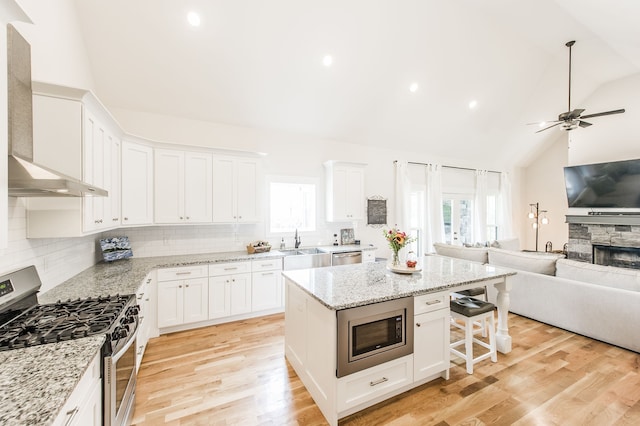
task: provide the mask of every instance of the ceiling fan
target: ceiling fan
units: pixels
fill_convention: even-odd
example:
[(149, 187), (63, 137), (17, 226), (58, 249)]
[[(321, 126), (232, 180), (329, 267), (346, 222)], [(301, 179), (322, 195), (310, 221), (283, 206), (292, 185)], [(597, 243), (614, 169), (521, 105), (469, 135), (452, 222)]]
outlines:
[(570, 41), (565, 44), (569, 49), (569, 79), (568, 102), (568, 111), (560, 114), (557, 120), (550, 121), (539, 123), (527, 123), (532, 124), (544, 125), (550, 123), (555, 123), (534, 133), (538, 133), (557, 126), (562, 126), (561, 128), (567, 131), (573, 130), (578, 127), (587, 127), (592, 125), (591, 123), (584, 121), (584, 119), (615, 114), (624, 113), (626, 109), (620, 109), (585, 115), (581, 115), (586, 109), (577, 109), (571, 110), (571, 51), (572, 47), (575, 43), (575, 41)]

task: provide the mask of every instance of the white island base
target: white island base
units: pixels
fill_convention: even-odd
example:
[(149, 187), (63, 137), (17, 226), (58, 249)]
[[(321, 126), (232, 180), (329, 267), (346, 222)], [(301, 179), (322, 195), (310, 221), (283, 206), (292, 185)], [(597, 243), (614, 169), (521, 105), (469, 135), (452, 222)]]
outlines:
[[(449, 379), (449, 325), (448, 292), (432, 293), (414, 298), (423, 306), (435, 308), (429, 311), (415, 312), (414, 319), (421, 325), (416, 327), (414, 333), (414, 353), (340, 378), (336, 377), (337, 326), (336, 311), (329, 309), (287, 279), (286, 288), (285, 334), (285, 355), (318, 406), (330, 425), (337, 425), (338, 420), (396, 395), (440, 377)], [(438, 305), (423, 303), (428, 300), (439, 299)]]
[[(449, 308), (450, 292), (479, 286), (494, 285), (498, 291), (498, 323), (496, 337), (498, 350), (503, 353), (511, 352), (511, 338), (508, 333), (507, 319), (509, 300), (509, 286), (505, 277), (514, 273), (494, 269), (473, 279), (449, 283), (447, 288), (429, 290), (425, 288), (414, 294), (414, 315), (413, 319), (414, 347), (413, 353), (343, 377), (337, 378), (337, 320), (335, 304), (320, 301), (317, 295), (323, 293), (327, 299), (342, 293), (358, 292), (352, 289), (359, 282), (348, 279), (340, 280), (339, 275), (351, 276), (359, 270), (341, 270), (336, 267), (312, 271), (283, 274), (285, 278), (285, 355), (330, 425), (338, 425), (338, 420), (418, 386), (438, 378), (449, 379), (450, 355), (450, 319)], [(469, 266), (474, 269), (486, 266), (440, 259), (433, 255), (432, 263), (454, 262), (456, 266)], [(370, 273), (375, 266), (368, 265), (365, 271)], [(331, 281), (332, 286), (317, 285)], [(406, 284), (418, 288), (416, 282)], [(471, 270), (475, 277), (477, 271)], [(391, 276), (391, 282), (397, 279)]]

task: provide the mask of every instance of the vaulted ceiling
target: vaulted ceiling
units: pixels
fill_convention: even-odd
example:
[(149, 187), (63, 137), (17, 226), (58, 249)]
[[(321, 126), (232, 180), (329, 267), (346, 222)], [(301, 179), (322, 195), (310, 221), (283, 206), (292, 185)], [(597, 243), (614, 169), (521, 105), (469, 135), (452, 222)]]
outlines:
[[(536, 127), (524, 123), (552, 119), (567, 109), (568, 40), (574, 40), (572, 107), (587, 108), (580, 103), (604, 83), (640, 72), (640, 24), (640, 3), (636, 0), (399, 0), (328, 0), (318, 1), (282, 0), (75, 0), (99, 97), (109, 106), (256, 128), (285, 130), (357, 144), (398, 148), (456, 160), (474, 166), (499, 165), (507, 161), (525, 162), (537, 147), (559, 137), (561, 130), (535, 134)], [(191, 10), (200, 14), (200, 27), (189, 26), (186, 17)], [(323, 57), (330, 54), (334, 62), (328, 67), (323, 65)], [(623, 98), (609, 109), (625, 107)], [(476, 108), (468, 108), (471, 100), (478, 102)], [(408, 90), (416, 82), (417, 91)]]

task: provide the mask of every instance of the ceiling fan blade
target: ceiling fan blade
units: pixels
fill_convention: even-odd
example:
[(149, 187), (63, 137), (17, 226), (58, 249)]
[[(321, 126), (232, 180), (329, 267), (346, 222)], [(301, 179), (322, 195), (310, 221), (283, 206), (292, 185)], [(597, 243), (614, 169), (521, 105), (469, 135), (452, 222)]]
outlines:
[(623, 113), (625, 112), (625, 109), (617, 109), (619, 110), (615, 110), (597, 113), (587, 115), (580, 117), (583, 118), (589, 118), (601, 116), (616, 114)]
[(548, 120), (546, 121), (542, 121), (536, 122), (526, 123), (526, 125), (537, 125), (541, 126), (552, 123), (558, 123), (562, 121), (558, 120)]
[(579, 120), (579, 123), (578, 123), (580, 127), (588, 127), (592, 125), (592, 123), (584, 122), (586, 121)]
[(538, 133), (546, 130), (559, 125), (563, 123), (562, 121), (557, 123), (542, 129), (535, 132), (536, 133)]
[(562, 113), (558, 116), (558, 121), (568, 121), (573, 120), (579, 118), (581, 113), (586, 110), (582, 109), (574, 109), (576, 110), (569, 111)]

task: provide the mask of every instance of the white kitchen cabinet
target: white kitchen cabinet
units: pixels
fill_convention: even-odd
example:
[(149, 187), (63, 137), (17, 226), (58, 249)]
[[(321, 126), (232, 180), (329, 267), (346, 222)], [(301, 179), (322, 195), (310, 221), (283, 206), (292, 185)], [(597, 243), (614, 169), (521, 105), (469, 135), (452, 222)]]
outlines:
[(53, 423), (54, 426), (97, 426), (102, 425), (102, 392), (101, 369), (101, 355), (99, 351), (80, 380), (55, 419)]
[(260, 194), (257, 187), (260, 171), (260, 165), (258, 159), (215, 156), (213, 160), (213, 222), (220, 223), (248, 223), (257, 222), (261, 219), (258, 210), (260, 202)]
[[(120, 144), (120, 130), (107, 111), (91, 93), (83, 90), (61, 87), (44, 83), (34, 82), (33, 111), (34, 161), (45, 166), (99, 188), (107, 190), (108, 197), (67, 197), (61, 198), (39, 197), (27, 199), (27, 234), (28, 238), (76, 237), (119, 227), (119, 187), (114, 185), (114, 174), (119, 175), (119, 154), (115, 159), (113, 146)], [(118, 199), (117, 204), (112, 199)]]
[(362, 250), (362, 263), (368, 263), (375, 262), (376, 254), (375, 250)]
[(159, 329), (202, 321), (208, 319), (208, 282), (206, 265), (163, 269), (157, 271), (157, 325)]
[(439, 374), (448, 379), (450, 359), (449, 343), (450, 336), (449, 292), (422, 295), (414, 298), (414, 382)]
[(282, 267), (282, 259), (252, 260), (252, 294), (251, 298), (252, 302), (252, 311), (255, 312), (278, 309), (282, 309), (283, 302), (282, 289), (282, 277), (281, 273)]
[(148, 342), (151, 337), (157, 337), (158, 333), (156, 322), (156, 304), (155, 291), (157, 287), (154, 271), (147, 276), (138, 289), (136, 293), (136, 301), (139, 307), (139, 318), (138, 333), (136, 341), (137, 350), (136, 359), (136, 371), (139, 370)]
[(164, 149), (156, 149), (154, 157), (155, 161), (155, 210), (155, 223), (204, 223), (212, 221), (212, 154)]
[(122, 225), (141, 225), (152, 224), (153, 220), (153, 149), (149, 146), (133, 142), (128, 140), (123, 140), (121, 147), (121, 197)]
[(365, 164), (329, 161), (324, 163), (325, 168), (326, 188), (326, 220), (332, 222), (342, 222), (353, 221), (363, 219), (364, 215), (365, 196), (364, 193), (364, 174)]
[(232, 262), (215, 264), (209, 266), (209, 319), (218, 319), (251, 312), (251, 302), (252, 298), (251, 285), (251, 266), (250, 262)]
[[(85, 109), (83, 120), (84, 140), (83, 144), (84, 148), (83, 173), (85, 182), (108, 191), (108, 197), (83, 197), (84, 209), (84, 220), (83, 231), (88, 232), (94, 232), (113, 228), (119, 226), (119, 218), (120, 214), (119, 207), (119, 199), (120, 195), (119, 186), (119, 179), (114, 180), (113, 175), (120, 173), (119, 154), (119, 139), (109, 128), (98, 121), (95, 115)], [(117, 203), (112, 200), (118, 199)], [(118, 155), (115, 159), (114, 154)]]

